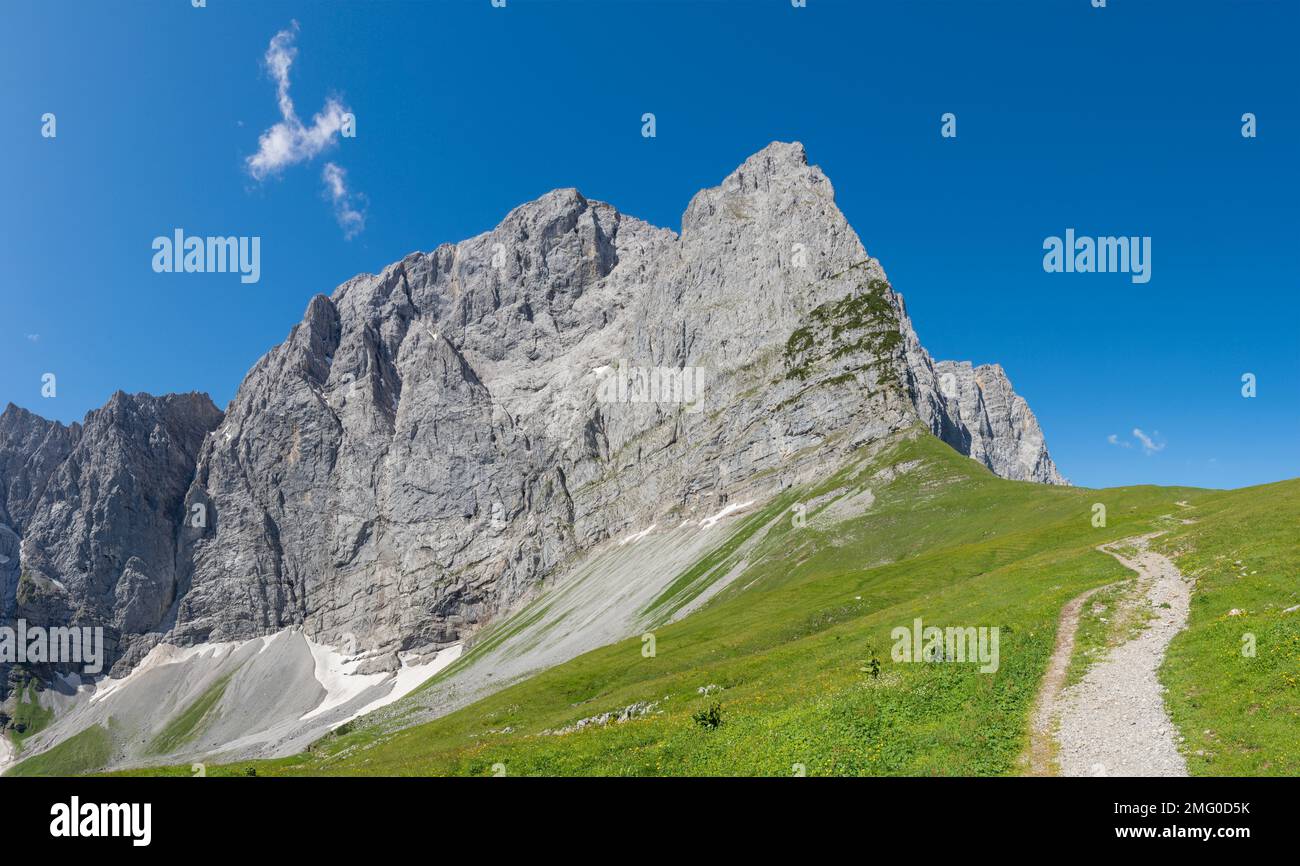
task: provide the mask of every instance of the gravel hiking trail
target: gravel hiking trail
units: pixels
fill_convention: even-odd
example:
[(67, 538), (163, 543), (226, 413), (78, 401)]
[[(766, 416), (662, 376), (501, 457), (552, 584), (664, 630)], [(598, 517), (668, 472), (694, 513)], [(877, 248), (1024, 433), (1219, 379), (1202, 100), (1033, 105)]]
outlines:
[[(1149, 549), (1150, 540), (1161, 533), (1152, 533), (1098, 547), (1137, 574), (1138, 604), (1147, 604), (1153, 618), (1136, 636), (1110, 649), (1104, 657), (1091, 666), (1081, 680), (1068, 688), (1062, 688), (1073, 650), (1080, 611), (1089, 597), (1104, 587), (1095, 588), (1071, 600), (1062, 610), (1055, 649), (1038, 695), (1032, 720), (1030, 745), (1022, 759), (1022, 771), (1031, 775), (1098, 776), (1187, 776), (1186, 762), (1176, 745), (1177, 732), (1167, 714), (1157, 673), (1170, 640), (1186, 625), (1190, 604), (1191, 586), (1170, 559)], [(1137, 549), (1132, 559), (1118, 550), (1125, 547)]]

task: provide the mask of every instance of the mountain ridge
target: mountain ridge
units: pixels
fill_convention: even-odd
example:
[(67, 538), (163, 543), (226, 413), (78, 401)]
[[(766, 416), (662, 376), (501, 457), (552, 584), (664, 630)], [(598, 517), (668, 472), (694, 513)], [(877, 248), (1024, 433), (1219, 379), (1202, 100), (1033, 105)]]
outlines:
[[(22, 568), (39, 577), (28, 612), (52, 621), (94, 614), (122, 632), (113, 674), (129, 671), (160, 640), (184, 645), (247, 639), (298, 626), (326, 645), (353, 642), (367, 658), (365, 671), (397, 670), (400, 652), (433, 655), (542, 591), (585, 551), (628, 533), (749, 499), (766, 499), (918, 419), (936, 436), (1005, 477), (1061, 484), (1032, 413), (1003, 376), (929, 358), (901, 300), (835, 204), (833, 186), (799, 144), (775, 142), (747, 159), (720, 184), (691, 197), (679, 233), (650, 225), (571, 189), (555, 190), (515, 208), (492, 230), (354, 277), (309, 301), (301, 323), (252, 367), (225, 412), (192, 398), (186, 423), (172, 416), (184, 401), (166, 395), (135, 406), (162, 435), (157, 451), (143, 440), (118, 463), (161, 456), (160, 497), (143, 488), (132, 494), (160, 509), (151, 542), (133, 531), (111, 540), (121, 551), (76, 606), (63, 605), (53, 586), (88, 566), (86, 554), (58, 553), (54, 529), (33, 533), (0, 502), (0, 546), (22, 536)], [(121, 391), (81, 427), (25, 423), (42, 442), (0, 446), (0, 478), (6, 490), (45, 485), (84, 440), (92, 418), (118, 401)], [(701, 369), (709, 382), (699, 411), (674, 402), (612, 403), (599, 399), (599, 386), (621, 358), (638, 371)], [(996, 383), (997, 400), (966, 394), (967, 379)], [(130, 414), (96, 430), (106, 435), (132, 427)], [(16, 596), (18, 568), (8, 569), (4, 599)], [(72, 497), (72, 466), (61, 490)], [(19, 515), (31, 505), (14, 495)]]

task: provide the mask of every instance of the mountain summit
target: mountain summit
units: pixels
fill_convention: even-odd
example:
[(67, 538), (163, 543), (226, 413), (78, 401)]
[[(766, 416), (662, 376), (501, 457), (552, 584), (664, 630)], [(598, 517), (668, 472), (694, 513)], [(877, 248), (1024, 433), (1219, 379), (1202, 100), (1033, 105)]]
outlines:
[(934, 361), (922, 347), (900, 298), (836, 206), (832, 184), (798, 144), (777, 142), (754, 154), (717, 186), (694, 195), (676, 235), (565, 188), (518, 207), (489, 233), (417, 254), (312, 298), (301, 323), (252, 368), (225, 414), (200, 397), (116, 397), (79, 427), (63, 428), (11, 407), (0, 419), (0, 548), (8, 554), (0, 611), (10, 618), (21, 604), (29, 619), (74, 620), (110, 627), (115, 675), (123, 675), (157, 645), (243, 641), (296, 627), (318, 644), (350, 647), (365, 659), (363, 672), (385, 672), (470, 637), (482, 624), (560, 582), (597, 547), (753, 502), (833, 471), (855, 450), (917, 424), (1005, 478), (1063, 485), (1031, 410), (998, 366)]
[[(203, 446), (186, 505), (204, 504), (214, 517), (205, 533), (187, 533), (182, 549), (185, 572), (175, 634), (184, 640), (239, 640), (294, 624), (330, 643), (349, 632), (372, 650), (444, 646), (530, 592), (581, 551), (627, 532), (733, 500), (760, 499), (873, 439), (917, 421), (1003, 477), (1060, 483), (1034, 417), (998, 368), (935, 365), (920, 344), (897, 295), (835, 205), (831, 183), (796, 144), (773, 143), (689, 203), (679, 237), (568, 190), (558, 190), (514, 210), (490, 233), (408, 257), (375, 275), (360, 276), (311, 302), (303, 322), (249, 374), (219, 427)], [(697, 406), (664, 401), (601, 402), (603, 378), (697, 369), (706, 383)]]

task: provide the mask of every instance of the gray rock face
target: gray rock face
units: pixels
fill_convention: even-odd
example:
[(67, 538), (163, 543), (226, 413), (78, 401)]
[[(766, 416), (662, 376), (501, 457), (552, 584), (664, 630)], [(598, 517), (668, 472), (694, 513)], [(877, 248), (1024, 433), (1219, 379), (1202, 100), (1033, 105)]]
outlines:
[[(600, 541), (658, 520), (723, 503), (767, 469), (771, 489), (800, 464), (786, 459), (799, 449), (848, 448), (915, 420), (898, 378), (902, 367), (893, 294), (834, 204), (829, 180), (807, 163), (799, 145), (773, 145), (690, 203), (680, 237), (563, 189), (516, 209), (491, 233), (404, 259), (378, 275), (361, 276), (312, 301), (302, 324), (249, 374), (222, 425), (205, 444), (188, 502), (208, 505), (214, 518), (206, 533), (187, 533), (188, 573), (176, 631), (178, 640), (238, 640), (290, 625), (304, 625), (313, 638), (332, 643), (351, 633), (366, 649), (387, 651), (440, 645), (460, 639), (466, 629), (533, 592), (567, 560)], [(790, 334), (815, 311), (864, 319), (842, 334), (845, 351), (823, 341), (787, 352)], [(638, 385), (659, 376), (697, 375), (706, 384), (697, 403), (638, 399)], [(863, 300), (837, 310), (833, 304), (856, 294)]]
[(969, 362), (941, 361), (935, 367), (942, 392), (955, 419), (968, 432), (970, 445), (965, 453), (984, 464), (996, 474), (1005, 478), (1052, 484), (1068, 484), (1058, 471), (1047, 450), (1042, 432), (1036, 418), (1025, 401), (1012, 390), (1011, 384), (1000, 364), (992, 364), (975, 367)]
[[(775, 143), (752, 157), (717, 187), (697, 194), (685, 212), (681, 235), (648, 225), (571, 190), (558, 190), (513, 211), (492, 233), (409, 257), (376, 275), (363, 275), (312, 301), (303, 322), (249, 374), (220, 428), (205, 443), (188, 503), (210, 507), (214, 520), (204, 532), (187, 532), (182, 560), (190, 562), (174, 637), (182, 641), (244, 639), (293, 624), (324, 643), (354, 637), (363, 648), (384, 653), (443, 645), (530, 594), (574, 557), (604, 540), (744, 497), (769, 496), (802, 474), (920, 418), (938, 435), (969, 454), (977, 437), (948, 400), (896, 294), (836, 207), (830, 182), (796, 144)], [(695, 400), (660, 393), (664, 378), (704, 383)], [(1001, 444), (979, 439), (979, 454), (1002, 454)], [(997, 458), (990, 468), (1020, 470)]]
[[(701, 519), (731, 503), (765, 499), (796, 482), (829, 471), (858, 447), (918, 423), (1001, 475), (1059, 483), (1034, 418), (1003, 376), (953, 367), (954, 389), (941, 385), (949, 366), (933, 363), (915, 334), (901, 298), (836, 207), (831, 183), (796, 144), (773, 143), (688, 204), (680, 234), (646, 224), (571, 190), (557, 190), (514, 210), (492, 232), (407, 258), (311, 300), (302, 322), (249, 372), (224, 417), (203, 398), (117, 398), (76, 431), (16, 413), (0, 418), (0, 455), (3, 519), (22, 540), (23, 569), (59, 583), (37, 594), (47, 616), (91, 616), (120, 630), (126, 666), (161, 636), (178, 644), (247, 639), (297, 625), (314, 641), (371, 652), (376, 667), (396, 667), (398, 650), (425, 651), (455, 642), (567, 572), (591, 547), (648, 528)], [(0, 531), (0, 551), (14, 541)]]
[[(6, 508), (15, 525), (0, 532), (0, 545), (8, 558), (4, 597), (5, 621), (22, 618), (32, 625), (104, 626), (108, 664), (120, 659), (137, 637), (160, 628), (176, 596), (176, 549), (184, 495), (193, 477), (199, 446), (222, 416), (206, 395), (133, 396), (119, 392), (102, 408), (89, 413), (84, 424), (67, 427), (42, 421), (20, 410), (8, 410), (0, 420), (0, 464), (8, 500)], [(20, 554), (15, 561), (12, 540), (21, 536)]]
[(52, 474), (67, 457), (81, 435), (81, 424), (68, 426), (44, 419), (10, 403), (0, 415), (0, 522), (21, 531), (26, 525)]
[[(68, 457), (81, 434), (81, 425), (67, 426), (41, 418), (10, 403), (0, 417), (0, 623), (14, 618), (21, 560), (20, 540), (53, 474)], [(0, 691), (4, 679), (0, 676)]]

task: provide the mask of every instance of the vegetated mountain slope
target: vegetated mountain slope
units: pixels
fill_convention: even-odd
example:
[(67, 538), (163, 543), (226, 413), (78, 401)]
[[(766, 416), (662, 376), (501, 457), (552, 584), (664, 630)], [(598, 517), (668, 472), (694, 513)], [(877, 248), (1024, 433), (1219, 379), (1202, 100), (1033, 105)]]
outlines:
[[(999, 480), (927, 435), (904, 435), (890, 447), (856, 462), (810, 489), (792, 488), (779, 502), (786, 516), (798, 501), (809, 505), (802, 528), (792, 519), (777, 521), (746, 558), (746, 567), (716, 598), (685, 619), (653, 628), (656, 654), (647, 659), (640, 636), (589, 652), (427, 724), (396, 730), (382, 720), (365, 719), (294, 758), (210, 768), (210, 772), (274, 774), (492, 774), (498, 764), (509, 774), (941, 774), (1013, 774), (1026, 737), (1029, 709), (1053, 646), (1057, 619), (1063, 603), (1086, 589), (1124, 578), (1125, 569), (1095, 546), (1161, 527), (1183, 532), (1181, 500), (1205, 511), (1232, 494), (1175, 488), (1140, 487), (1093, 491)], [(980, 673), (977, 665), (894, 663), (890, 632), (920, 617), (927, 626), (1000, 626), (1000, 666), (995, 674)], [(722, 723), (711, 731), (691, 718), (717, 704)], [(1107, 527), (1092, 526), (1093, 504), (1108, 506)], [(1276, 486), (1294, 496), (1300, 481)], [(456, 677), (451, 668), (428, 687)]]

